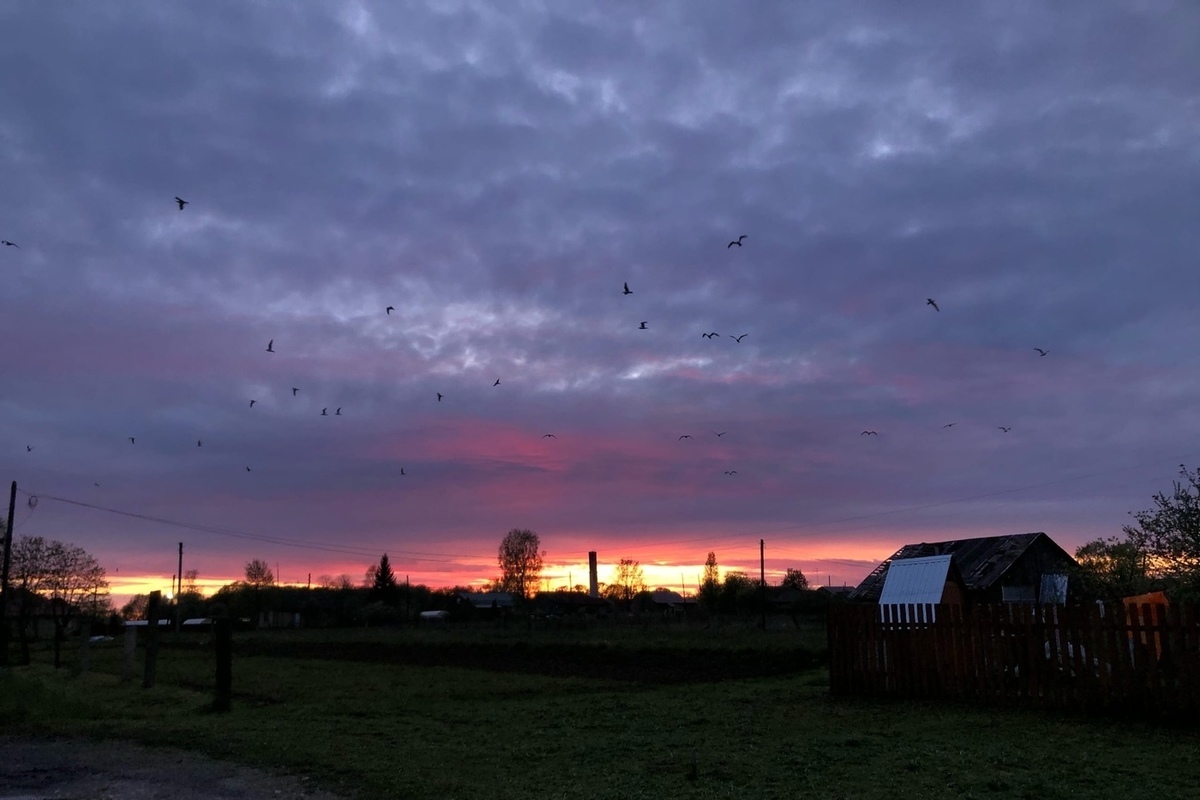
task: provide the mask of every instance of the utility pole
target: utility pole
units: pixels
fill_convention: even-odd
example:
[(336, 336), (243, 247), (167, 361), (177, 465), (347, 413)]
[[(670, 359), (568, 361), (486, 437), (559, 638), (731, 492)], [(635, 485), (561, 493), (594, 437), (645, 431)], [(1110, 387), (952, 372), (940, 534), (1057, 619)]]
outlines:
[(8, 667), (9, 627), (6, 612), (7, 601), (9, 596), (9, 579), (13, 530), (13, 523), (17, 485), (15, 479), (11, 484), (10, 496), (3, 549), (2, 562), (0, 569), (0, 667)]
[(183, 558), (183, 542), (178, 542), (178, 559), (177, 576), (175, 598), (175, 628), (176, 634), (180, 632), (182, 624), (180, 599), (182, 592), (182, 576), (183, 572), (182, 568)]
[(764, 540), (760, 538), (760, 581), (761, 603), (761, 627), (765, 631), (767, 627), (767, 595), (765, 577), (765, 547)]

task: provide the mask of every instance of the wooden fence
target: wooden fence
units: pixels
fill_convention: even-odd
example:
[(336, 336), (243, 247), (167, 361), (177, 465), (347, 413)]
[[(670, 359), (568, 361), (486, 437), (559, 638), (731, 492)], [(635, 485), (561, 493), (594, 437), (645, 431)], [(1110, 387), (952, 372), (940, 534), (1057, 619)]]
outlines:
[(829, 608), (828, 621), (831, 693), (842, 695), (936, 698), (1154, 716), (1193, 716), (1200, 710), (1200, 608), (1157, 605), (1127, 606), (1115, 603), (1106, 605), (1048, 606), (1015, 604), (976, 606), (966, 609), (956, 605), (843, 605)]

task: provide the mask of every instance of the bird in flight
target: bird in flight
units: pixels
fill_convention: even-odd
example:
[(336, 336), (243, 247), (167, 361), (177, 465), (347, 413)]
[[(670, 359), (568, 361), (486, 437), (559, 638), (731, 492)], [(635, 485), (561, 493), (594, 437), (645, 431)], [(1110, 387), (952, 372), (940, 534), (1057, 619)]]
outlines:
[(201, 440), (197, 440), (197, 447), (201, 447), (202, 446), (202, 442)]
[(948, 428), (953, 427), (956, 423), (951, 422), (953, 423), (949, 423), (942, 426), (944, 428)]
[(444, 396), (442, 393), (438, 392), (437, 395), (437, 402), (441, 402)]
[(131, 444), (135, 444), (135, 437), (128, 437)]
[(190, 202), (186, 201), (177, 196), (176, 195), (175, 200), (180, 211), (183, 211), (185, 206)]
[(96, 483), (95, 481), (94, 486), (99, 487), (100, 487), (100, 485), (97, 481)]
[(702, 337), (707, 338), (714, 338), (719, 336), (719, 333), (714, 331), (715, 332), (702, 333)]
[(729, 470), (724, 472), (725, 475), (736, 475), (738, 471), (734, 470)]
[(713, 432), (718, 438), (723, 436), (724, 434), (728, 432), (717, 432), (713, 431)]
[(341, 407), (338, 407), (335, 412), (335, 415), (341, 415)]
[(253, 407), (257, 401), (254, 399), (249, 400), (250, 408), (254, 408)]
[(0, 244), (4, 246), (12, 247), (16, 247), (20, 250), (19, 245), (17, 245), (13, 242), (6, 240), (0, 240)]
[(556, 435), (547, 433), (549, 434), (543, 434), (542, 438), (557, 438)]
[(730, 338), (734, 338), (737, 343), (740, 343), (742, 339), (746, 337), (749, 334), (743, 334), (739, 336), (736, 336), (730, 335)]
[(859, 435), (878, 435), (876, 431), (872, 430), (865, 430)]
[(998, 426), (998, 427), (1001, 431), (1006, 433), (1012, 430), (1011, 426)]
[(640, 324), (639, 329), (643, 330), (647, 329), (647, 322), (643, 320)]
[(403, 476), (407, 475), (406, 474), (404, 467), (401, 467), (400, 471), (400, 475)]
[(496, 379), (493, 385), (494, 386), (499, 386), (500, 384), (500, 379)]
[(626, 295), (632, 294), (632, 290), (630, 288), (627, 282), (624, 282), (623, 294)]
[(679, 440), (687, 439), (691, 439), (694, 438), (690, 435), (685, 435), (687, 434), (679, 436)]
[(297, 396), (298, 391), (298, 387), (292, 387), (293, 397)]
[(327, 415), (327, 407), (325, 408), (323, 408), (321, 412), (321, 415)]
[(742, 242), (748, 235), (741, 235), (735, 240), (730, 241), (726, 248), (728, 249), (735, 245), (739, 246), (739, 247), (743, 246)]
[(387, 306), (385, 310), (385, 311), (387, 315), (391, 315), (389, 314), (394, 310), (394, 306)]
[(251, 468), (248, 466), (247, 465), (246, 470), (247, 472), (251, 472)]
[(933, 307), (937, 311), (941, 311), (938, 305), (933, 298), (927, 298), (927, 304)]
[(268, 344), (266, 351), (270, 353), (274, 353), (273, 346), (273, 339), (271, 339)]
[(1035, 347), (1034, 350), (1038, 352), (1040, 357), (1043, 357), (1047, 355), (1047, 351), (1041, 348)]
[(32, 452), (33, 448), (32, 446), (27, 445), (27, 452)]

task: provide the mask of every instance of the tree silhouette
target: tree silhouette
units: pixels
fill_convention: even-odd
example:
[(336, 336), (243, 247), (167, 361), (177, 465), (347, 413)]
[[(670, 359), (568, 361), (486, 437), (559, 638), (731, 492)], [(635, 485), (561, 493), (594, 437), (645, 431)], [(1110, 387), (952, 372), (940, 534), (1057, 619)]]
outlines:
[(21, 640), (23, 662), (28, 663), (28, 641), (26, 630), (36, 603), (48, 601), (55, 628), (54, 665), (57, 669), (61, 663), (61, 644), (70, 621), (80, 613), (95, 615), (99, 611), (101, 599), (107, 604), (108, 588), (105, 570), (91, 554), (76, 545), (37, 537), (24, 537), (15, 541), (12, 549), (11, 584), (19, 589), (18, 624)]
[(796, 569), (788, 568), (781, 583), (781, 587), (804, 591), (809, 589), (809, 582), (800, 569)]
[(536, 588), (543, 566), (544, 552), (540, 550), (540, 537), (531, 530), (514, 528), (507, 533), (499, 546), (498, 559), (501, 574), (498, 583), (504, 591), (510, 592), (521, 598), (528, 598)]
[(706, 558), (702, 580), (698, 591), (700, 603), (710, 611), (715, 610), (721, 589), (719, 570), (715, 553), (711, 550)]
[(390, 605), (394, 605), (398, 598), (398, 585), (388, 557), (385, 552), (374, 569), (370, 595), (371, 599)]
[(629, 603), (641, 592), (646, 590), (643, 570), (638, 561), (630, 559), (621, 559), (618, 564), (612, 580), (605, 585), (604, 595), (608, 598), (618, 602)]
[(259, 588), (275, 584), (275, 577), (271, 569), (265, 561), (259, 559), (255, 559), (245, 564), (245, 582), (250, 585)]
[(1153, 495), (1155, 508), (1133, 514), (1138, 526), (1124, 526), (1123, 530), (1129, 543), (1143, 546), (1147, 556), (1148, 573), (1165, 578), (1179, 594), (1181, 598), (1194, 599), (1200, 598), (1200, 468), (1190, 473), (1185, 465), (1180, 465), (1180, 474), (1183, 480), (1173, 482), (1173, 491), (1170, 496), (1160, 493)]

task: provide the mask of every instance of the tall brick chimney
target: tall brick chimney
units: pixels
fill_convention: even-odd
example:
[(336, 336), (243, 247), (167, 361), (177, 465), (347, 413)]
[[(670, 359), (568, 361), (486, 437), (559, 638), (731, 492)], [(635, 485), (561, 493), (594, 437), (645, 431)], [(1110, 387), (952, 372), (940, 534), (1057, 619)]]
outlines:
[(598, 597), (597, 551), (589, 551), (588, 555), (589, 559), (589, 595), (594, 598)]

